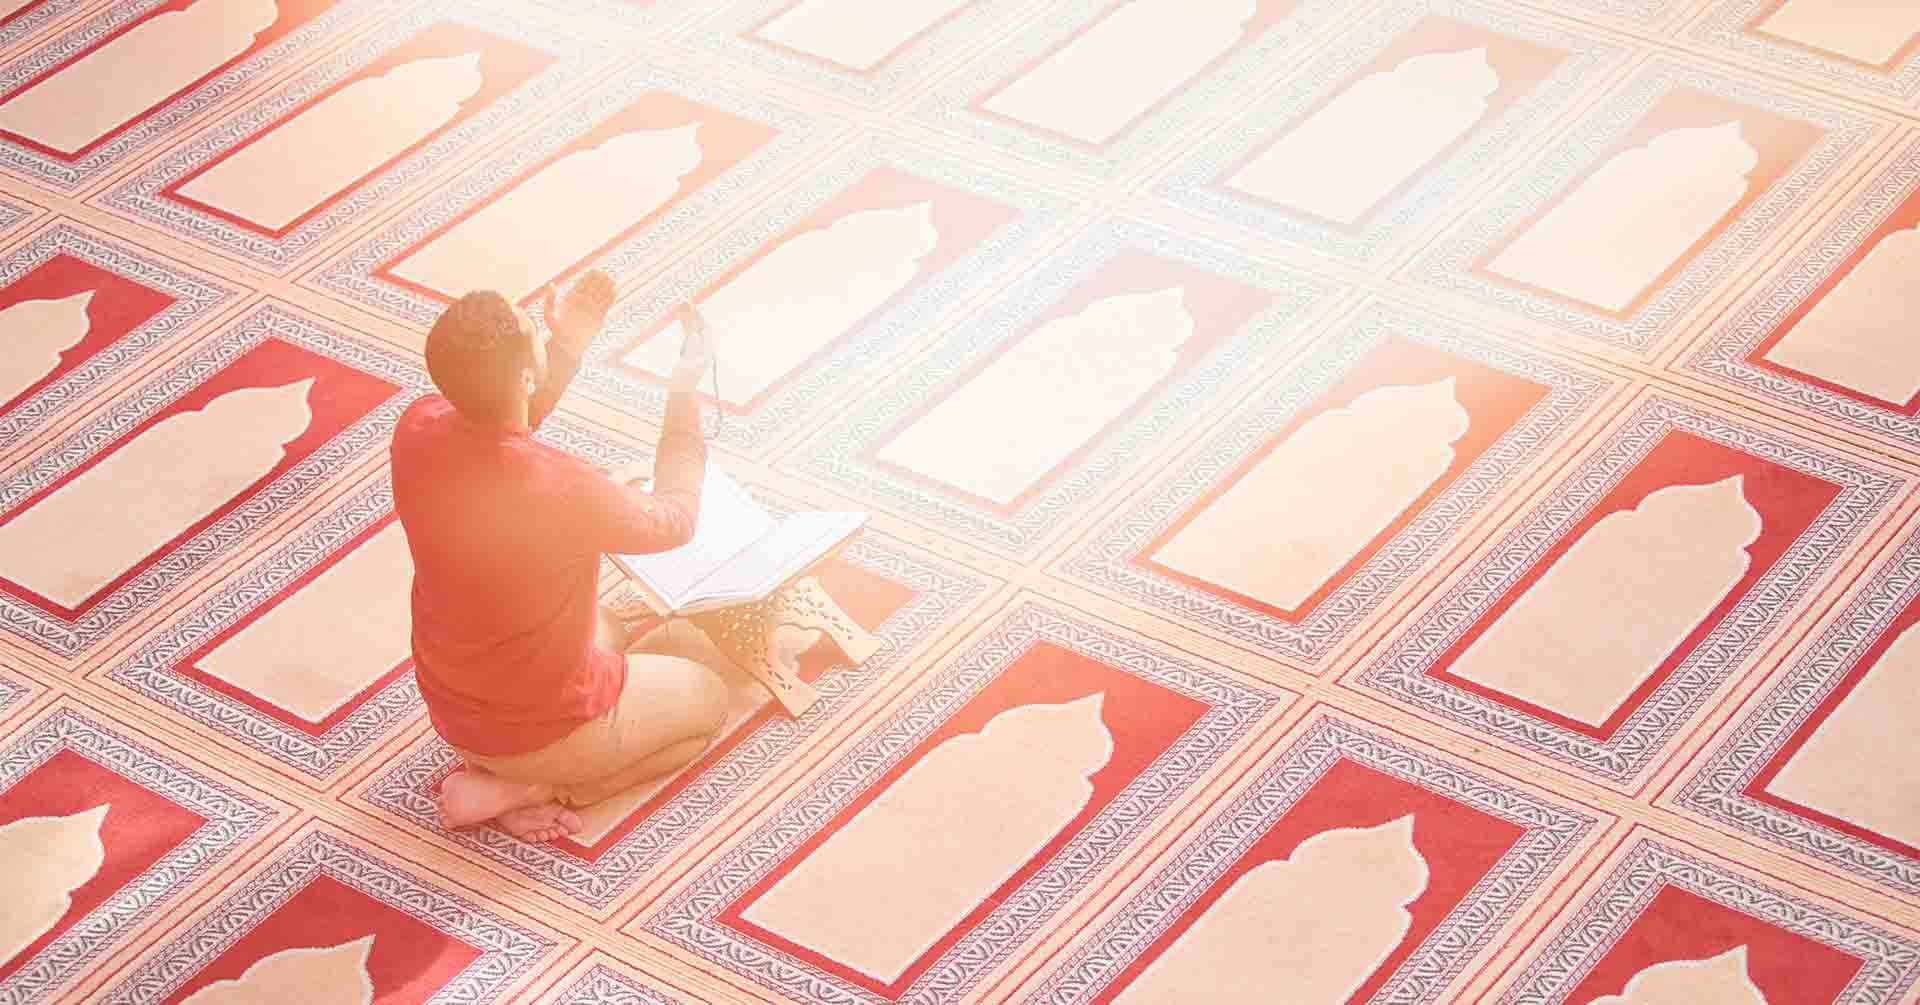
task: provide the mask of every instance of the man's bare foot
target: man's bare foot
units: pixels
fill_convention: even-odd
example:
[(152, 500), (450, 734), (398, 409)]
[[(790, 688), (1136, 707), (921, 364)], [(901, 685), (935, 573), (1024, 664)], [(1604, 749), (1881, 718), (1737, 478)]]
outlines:
[(501, 814), (495, 819), (496, 824), (517, 839), (532, 843), (545, 843), (576, 833), (583, 825), (578, 815), (558, 802), (550, 802), (535, 806), (518, 808)]
[(438, 805), (442, 826), (450, 830), (474, 826), (512, 811), (547, 804), (553, 800), (552, 786), (515, 782), (468, 767), (447, 777), (442, 784)]

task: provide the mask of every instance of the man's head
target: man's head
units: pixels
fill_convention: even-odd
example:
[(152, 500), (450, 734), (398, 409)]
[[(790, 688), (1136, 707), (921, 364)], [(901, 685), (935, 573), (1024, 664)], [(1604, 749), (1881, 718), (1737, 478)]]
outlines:
[(494, 291), (469, 293), (443, 311), (428, 334), (425, 351), (426, 366), (436, 387), (467, 418), (488, 425), (506, 425), (525, 421), (527, 401), (547, 376), (546, 338), (525, 313)]

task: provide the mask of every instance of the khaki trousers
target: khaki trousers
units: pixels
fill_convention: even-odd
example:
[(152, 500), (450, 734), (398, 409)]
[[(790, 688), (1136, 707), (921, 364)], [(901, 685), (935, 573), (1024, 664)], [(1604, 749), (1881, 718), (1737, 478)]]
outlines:
[[(591, 805), (689, 763), (710, 742), (725, 716), (728, 698), (727, 684), (698, 656), (717, 655), (697, 628), (682, 621), (671, 621), (637, 643), (639, 651), (626, 653), (627, 682), (615, 704), (605, 712), (549, 746), (528, 753), (491, 757), (458, 751), (470, 765), (512, 781), (552, 785), (558, 801), (573, 808)], [(618, 652), (625, 646), (617, 624), (603, 610), (601, 645)]]

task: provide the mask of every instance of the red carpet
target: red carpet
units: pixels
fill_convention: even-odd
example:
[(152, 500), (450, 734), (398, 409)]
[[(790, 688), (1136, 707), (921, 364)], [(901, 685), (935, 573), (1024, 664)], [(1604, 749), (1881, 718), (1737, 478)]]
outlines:
[[(0, 1005), (39, 1003), (971, 1003), (1160, 1005), (1912, 1005), (1920, 1000), (1920, 514), (1920, 7), (1867, 0), (14, 0), (0, 8)], [(715, 456), (773, 507), (861, 508), (871, 524), (819, 579), (885, 645), (856, 667), (822, 643), (801, 659), (822, 699), (799, 720), (743, 687), (725, 735), (688, 770), (588, 809), (584, 832), (550, 845), (437, 827), (434, 794), (458, 759), (430, 730), (410, 673), (407, 542), (392, 513), (385, 446), (399, 411), (428, 390), (421, 340), (442, 305), (476, 285), (525, 301), (594, 267), (615, 275), (621, 299), (545, 439), (605, 467), (648, 456), (679, 337), (667, 314), (693, 297), (722, 331)]]

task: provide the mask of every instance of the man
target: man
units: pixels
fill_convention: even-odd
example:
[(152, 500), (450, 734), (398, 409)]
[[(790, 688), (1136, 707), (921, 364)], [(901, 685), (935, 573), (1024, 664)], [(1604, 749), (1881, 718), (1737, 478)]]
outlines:
[(473, 292), (447, 308), (426, 337), (425, 362), (439, 394), (424, 396), (397, 423), (391, 450), (395, 505), (415, 563), (412, 639), (418, 683), (435, 729), (467, 762), (443, 784), (439, 810), (443, 825), (458, 829), (491, 820), (522, 840), (548, 842), (581, 827), (575, 809), (683, 766), (705, 749), (726, 714), (727, 687), (710, 669), (688, 658), (648, 653), (626, 656), (624, 634), (597, 605), (596, 588), (602, 554), (658, 552), (686, 543), (694, 533), (707, 457), (691, 392), (714, 357), (712, 335), (690, 309), (678, 318), (688, 337), (672, 376), (650, 494), (531, 437), (552, 411), (604, 321), (613, 299), (612, 279), (598, 270), (585, 276), (558, 306), (551, 287), (544, 293), (547, 334), (496, 292)]

